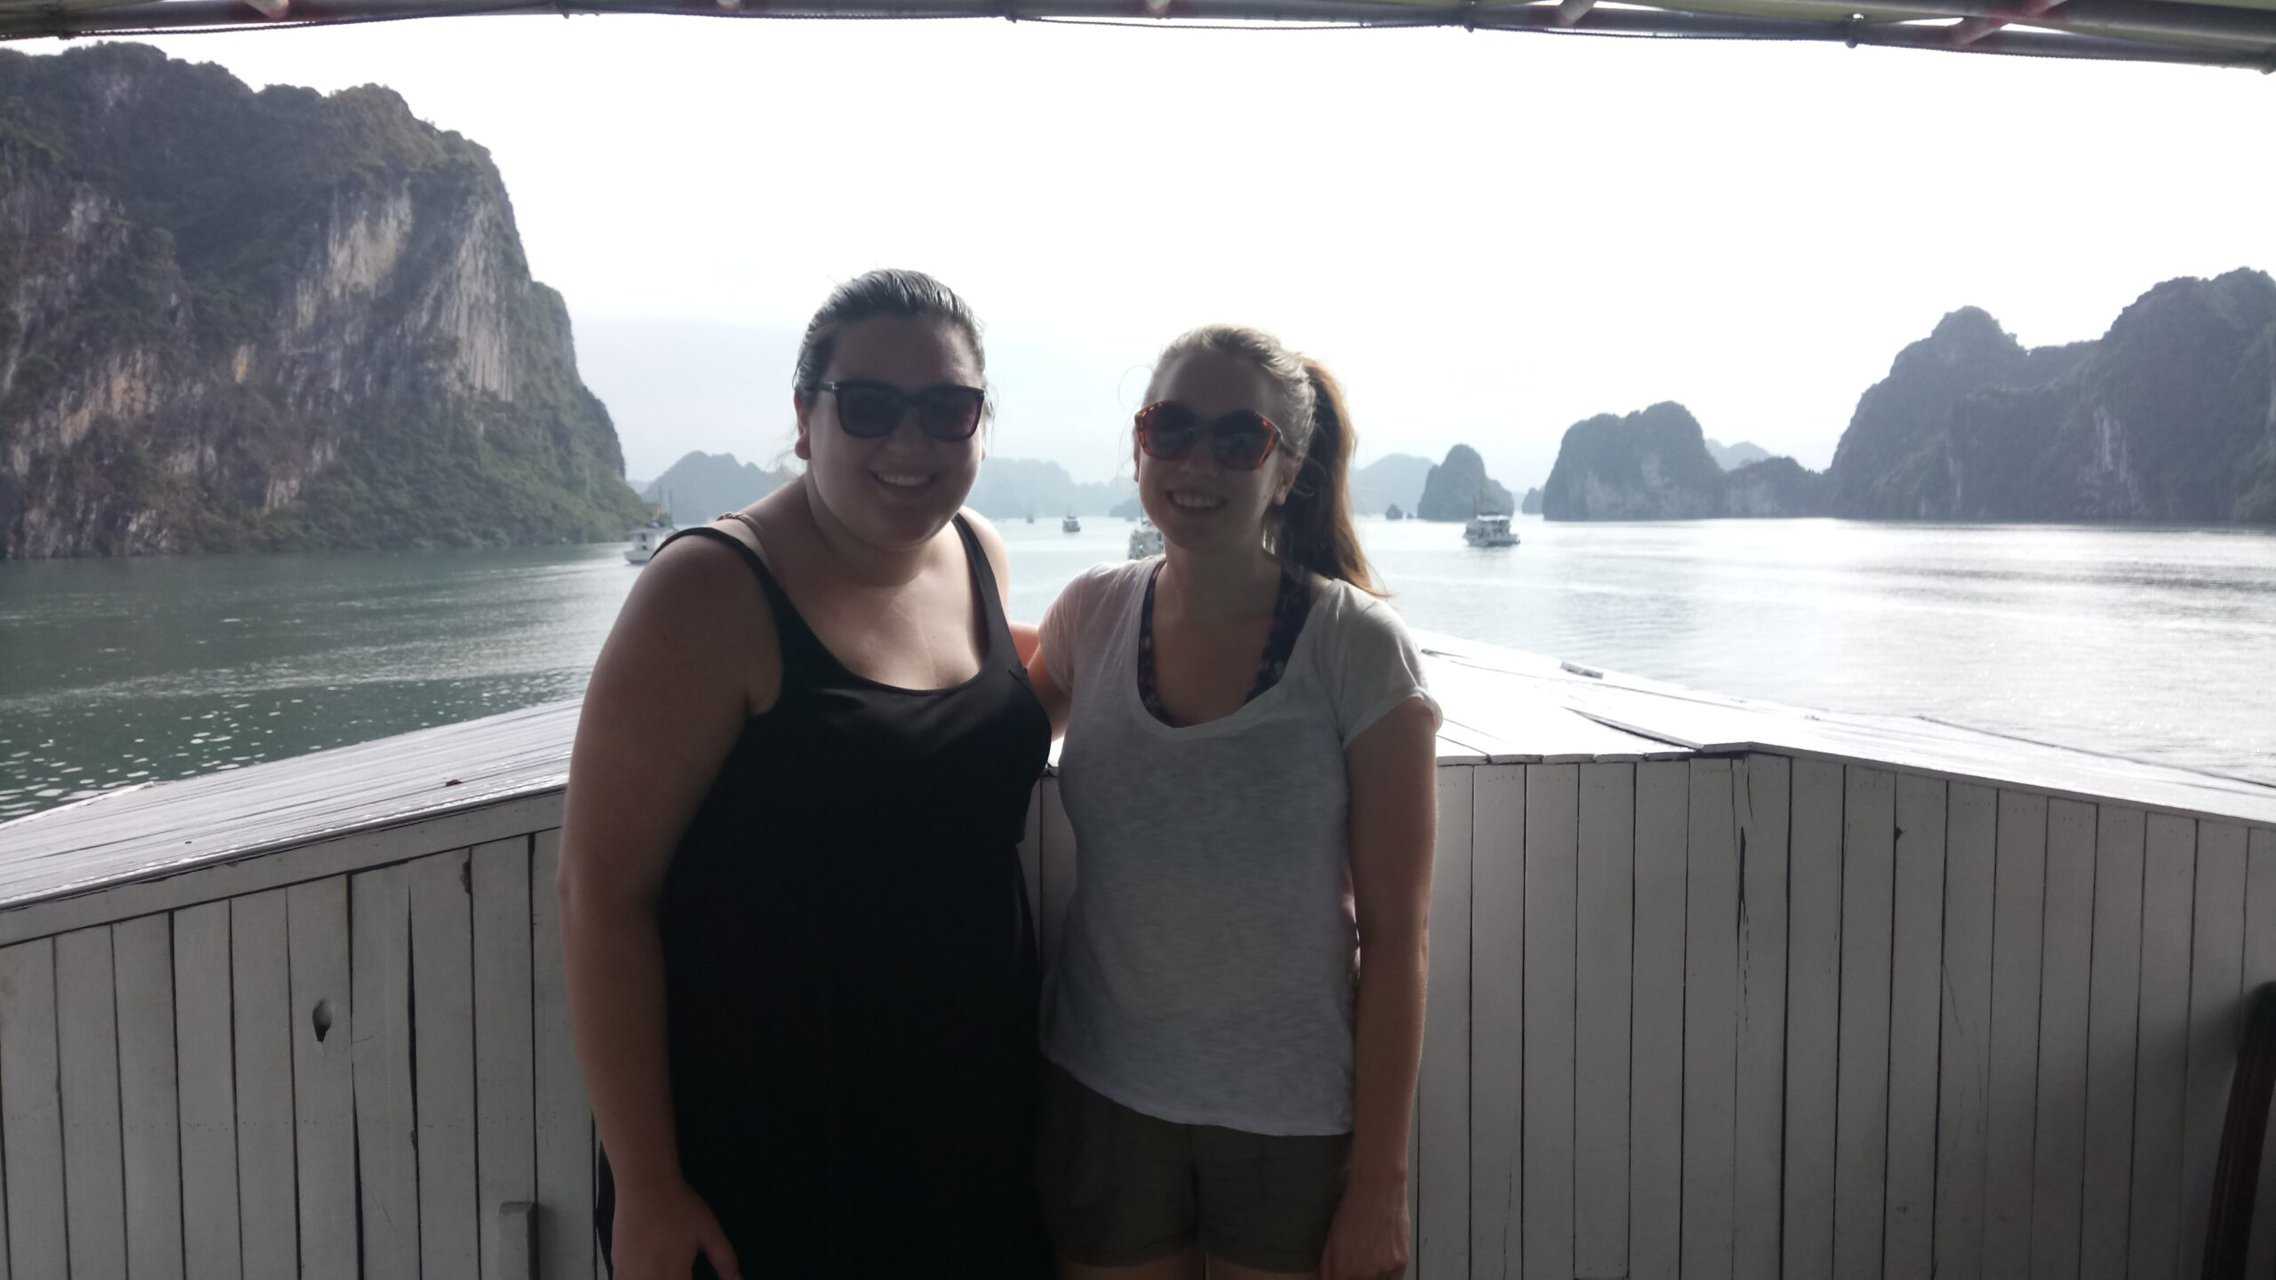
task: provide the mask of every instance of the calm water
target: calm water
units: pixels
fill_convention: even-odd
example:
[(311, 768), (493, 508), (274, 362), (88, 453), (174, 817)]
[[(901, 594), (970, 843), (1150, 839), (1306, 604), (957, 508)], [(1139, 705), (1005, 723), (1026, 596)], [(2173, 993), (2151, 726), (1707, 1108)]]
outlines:
[[(1817, 706), (1924, 715), (2276, 783), (2276, 536), (2255, 532), (1887, 525), (1824, 521), (1563, 525), (1521, 519), (1519, 549), (1466, 549), (1457, 526), (1369, 522), (1364, 537), (1413, 625), (1718, 691)], [(633, 578), (615, 546), (505, 552), (346, 554), (0, 563), (0, 820), (110, 787), (224, 769), (576, 695)], [(1128, 523), (1097, 517), (1081, 535), (1062, 535), (1054, 521), (1000, 525), (1013, 546), (1015, 612), (1032, 620), (1082, 567), (1122, 555)]]

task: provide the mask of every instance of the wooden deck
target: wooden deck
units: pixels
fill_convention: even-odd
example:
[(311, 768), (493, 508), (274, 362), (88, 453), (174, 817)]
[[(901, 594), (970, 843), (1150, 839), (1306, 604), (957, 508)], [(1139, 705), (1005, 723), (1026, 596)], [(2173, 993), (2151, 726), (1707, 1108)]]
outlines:
[[(1568, 670), (1537, 658), (1431, 636), (1431, 680), (1445, 703), (1430, 1013), (1414, 1157), (1420, 1277), (2196, 1276), (2242, 993), (2276, 977), (2276, 790), (1906, 720), (1808, 713)], [(0, 827), (0, 1277), (312, 1276), (589, 1277), (596, 1269), (589, 1227), (592, 1133), (569, 1043), (552, 882), (572, 705), (558, 705), (89, 801)], [(1079, 863), (1052, 778), (1031, 809), (1025, 851), (1047, 946), (1056, 941)], [(2276, 1267), (2276, 1170), (2267, 1172), (2252, 1248), (2256, 1275)]]

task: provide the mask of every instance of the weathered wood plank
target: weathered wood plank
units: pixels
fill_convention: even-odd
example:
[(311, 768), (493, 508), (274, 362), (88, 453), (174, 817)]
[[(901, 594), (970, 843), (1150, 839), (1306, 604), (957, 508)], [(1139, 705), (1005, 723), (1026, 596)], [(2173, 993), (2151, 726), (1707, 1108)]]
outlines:
[(1473, 768), (1473, 837), (1471, 911), (1471, 1126), (1470, 1213), (1472, 1274), (1482, 1280), (1503, 1280), (1523, 1274), (1523, 1151), (1520, 1140), (1523, 1105), (1524, 973), (1527, 768), (1513, 765), (1490, 765)]
[(2030, 1275), (2034, 1132), (2036, 1128), (2042, 919), (2045, 894), (2047, 800), (2043, 797), (2003, 789), (1999, 792), (1993, 921), (1991, 1057), (1989, 1074), (1982, 1275), (2000, 1280)]
[(1725, 758), (1690, 761), (1684, 943), (1682, 1273), (1686, 1280), (1720, 1280), (1731, 1275), (1734, 1237), (1735, 1117), (1738, 1006), (1740, 885), (1731, 762)]
[[(534, 1039), (538, 1259), (547, 1277), (592, 1277), (596, 1264), (591, 1209), (594, 1193), (589, 1106), (575, 1053), (569, 1018), (561, 918), (556, 887), (560, 857), (560, 832), (554, 829), (537, 835), (532, 862)], [(1030, 805), (1030, 829), (1034, 826), (1036, 806)]]
[(2032, 1276), (2069, 1279), (2079, 1271), (2081, 1168), (2083, 1160), (2095, 858), (2095, 813), (2093, 807), (2071, 800), (2054, 800), (2049, 807), (2042, 951), (2041, 1002), (2033, 1199)]
[(475, 1276), (481, 1254), (478, 1219), (474, 1009), (471, 907), (471, 870), (468, 850), (424, 858), (409, 867), (413, 971), (418, 1181), (422, 1275)]
[(1934, 1228), (1943, 909), (1946, 848), (1946, 784), (1940, 780), (1905, 773), (1897, 778), (1890, 1024), (1885, 1274), (1891, 1280), (1926, 1280), (1934, 1274)]
[[(0, 913), (0, 945), (147, 914), (195, 905), (400, 861), (506, 836), (560, 826), (563, 793), (556, 788), (390, 825), (254, 852), (265, 844), (239, 850), (239, 841), (223, 833), (208, 843), (214, 848), (191, 859), (192, 867), (174, 874), (10, 906)], [(106, 850), (83, 872), (89, 885), (148, 872), (151, 862), (166, 863), (164, 857), (108, 868), (114, 850)], [(171, 815), (165, 820), (140, 819), (149, 829), (138, 836), (172, 837), (187, 819)], [(206, 779), (190, 779), (151, 789), (152, 793), (204, 783)], [(250, 769), (217, 776), (239, 787)], [(240, 811), (248, 801), (241, 795), (230, 796), (229, 808)], [(396, 750), (400, 738), (373, 745)], [(228, 860), (199, 865), (203, 857), (224, 857)], [(339, 800), (337, 791), (324, 799)]]
[(1563, 1280), (1575, 1273), (1575, 1168), (1577, 901), (1580, 766), (1565, 764), (1528, 766), (1524, 813), (1523, 1064), (1523, 1274), (1530, 1280)]
[[(2249, 834), (2246, 903), (2247, 915), (2243, 986), (2248, 997), (2264, 983), (2276, 981), (2276, 829), (2255, 828)], [(2263, 1147), (2245, 1274), (2254, 1277), (2276, 1274), (2276, 1142), (2266, 1142)]]
[(2233, 823), (2199, 821), (2189, 1008), (2190, 1021), (2184, 1114), (2179, 1276), (2196, 1276), (2202, 1271), (2205, 1236), (2211, 1213), (2212, 1188), (2229, 1087), (2238, 1058), (2246, 885), (2245, 829)]
[(298, 1229), (292, 1061), (287, 890), (276, 889), (231, 900), (231, 977), (233, 993), (241, 1238), (246, 1277), (292, 1277), (298, 1274)]
[(185, 1273), (191, 1280), (229, 1280), (242, 1272), (234, 1067), (230, 903), (223, 901), (186, 908), (173, 914), (176, 1036), (178, 1053), (182, 1203)]
[(356, 1223), (358, 1200), (353, 1065), (355, 1022), (351, 980), (349, 883), (342, 875), (292, 886), (287, 892), (290, 941), (290, 1009), (296, 1158), (298, 1170), (301, 1273), (316, 1276), (353, 1276), (359, 1263)]
[(1787, 1027), (1783, 1268), (1787, 1280), (1810, 1280), (1834, 1275), (1833, 1243), (1842, 905), (1842, 841), (1844, 790), (1842, 765), (1806, 759), (1795, 761), (1792, 773), (1792, 834), (1789, 866)]
[(1685, 905), (1690, 763), (1677, 761), (1637, 764), (1634, 878), (1634, 940), (1630, 1160), (1629, 1275), (1635, 1280), (1674, 1279), (1680, 1270), (1683, 1178), (1683, 1006)]
[(1948, 833), (1944, 895), (1943, 984), (1939, 1048), (1938, 1154), (1935, 1273), (1944, 1280), (1982, 1280), (1992, 997), (1997, 795), (1989, 787), (1954, 782), (1948, 790)]
[(1574, 1275), (1613, 1276), (1627, 1273), (1629, 1230), (1629, 1106), (1635, 835), (1635, 765), (1626, 764), (1580, 765), (1577, 894), (1578, 923), (1573, 1197)]
[(2196, 822), (2154, 813), (2147, 819), (2143, 895), (2142, 951), (2129, 1238), (2130, 1276), (2163, 1277), (2175, 1274), (2180, 1255), (2180, 1184), (2189, 1020), (2188, 995), (2196, 854)]
[(7, 1234), (12, 1275), (28, 1280), (67, 1276), (66, 1199), (59, 1072), (54, 941), (42, 939), (0, 949), (0, 1076), (0, 1156), (7, 1168)]
[(2124, 1276), (2127, 1265), (2128, 1203), (2133, 1136), (2136, 1033), (2141, 964), (2141, 915), (2145, 815), (2138, 809), (2103, 805), (2098, 814), (2087, 1072), (2086, 1135), (2081, 1211), (2082, 1229), (2079, 1275), (2096, 1279)]
[(77, 1275), (123, 1275), (126, 1269), (123, 1167), (117, 1049), (116, 986), (110, 928), (100, 927), (64, 934), (55, 940), (57, 1015), (68, 1242), (71, 1269)]
[(1894, 882), (1894, 776), (1885, 770), (1852, 765), (1846, 769), (1843, 847), (1840, 1043), (1835, 1194), (1835, 1272), (1841, 1276), (1877, 1273), (1882, 1263), (1888, 1141), (1889, 1012)]
[(484, 1258), (504, 1257), (505, 1246), (499, 1235), (509, 1221), (499, 1206), (535, 1201), (535, 1157), (530, 855), (531, 843), (523, 836), (479, 846), (471, 854), (472, 884), (478, 1192)]
[(1468, 1275), (1470, 1244), (1470, 900), (1475, 766), (1439, 770), (1437, 836), (1434, 855), (1425, 1046), (1418, 1092), (1421, 1164), (1414, 1170), (1424, 1217), (1417, 1226), (1416, 1271), (1420, 1277), (1459, 1277)]
[(352, 1047), (360, 1198), (363, 1224), (362, 1261), (365, 1280), (416, 1280), (419, 1274), (419, 1205), (414, 1103), (410, 894), (407, 868), (401, 865), (360, 873), (351, 879), (352, 945), (352, 1005), (356, 1014)]
[(1788, 866), (1791, 762), (1783, 757), (1757, 754), (1737, 762), (1733, 788), (1741, 873), (1739, 906), (1740, 1020), (1737, 1036), (1733, 1267), (1739, 1277), (1774, 1277), (1779, 1272), (1783, 1157), (1783, 1120), (1788, 920)]
[(125, 1171), (124, 1202), (128, 1275), (137, 1280), (176, 1280), (184, 1274), (184, 1247), (171, 919), (163, 913), (122, 922), (112, 928), (116, 975), (122, 1153)]

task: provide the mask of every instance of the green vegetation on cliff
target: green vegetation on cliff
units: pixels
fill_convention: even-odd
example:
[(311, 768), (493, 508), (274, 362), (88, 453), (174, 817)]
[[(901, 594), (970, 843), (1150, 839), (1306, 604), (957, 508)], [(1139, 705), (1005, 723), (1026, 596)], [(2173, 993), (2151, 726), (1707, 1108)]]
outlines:
[(218, 68), (175, 61), (148, 47), (111, 43), (40, 58), (0, 50), (0, 555), (16, 557), (326, 546), (383, 547), (547, 542), (617, 536), (639, 512), (606, 410), (577, 379), (566, 308), (556, 293), (531, 280), (501, 178), (480, 146), (419, 122), (392, 91), (369, 86), (326, 96), (291, 87), (252, 91)]

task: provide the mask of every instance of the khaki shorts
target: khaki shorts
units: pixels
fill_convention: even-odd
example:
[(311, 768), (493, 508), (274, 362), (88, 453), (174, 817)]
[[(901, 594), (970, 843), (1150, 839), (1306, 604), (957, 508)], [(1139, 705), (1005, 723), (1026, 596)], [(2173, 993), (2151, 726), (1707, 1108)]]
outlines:
[(1171, 1123), (1125, 1107), (1082, 1085), (1055, 1064), (1045, 1064), (1037, 1169), (1046, 1223), (1058, 1251), (1067, 1261), (1090, 1266), (1130, 1266), (1172, 1255), (1197, 1242), (1206, 1254), (1262, 1271), (1315, 1272), (1344, 1184), (1350, 1136), (1269, 1136), (1220, 1127)]

